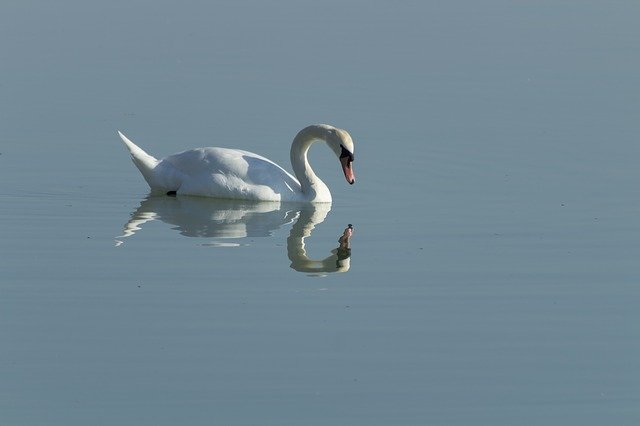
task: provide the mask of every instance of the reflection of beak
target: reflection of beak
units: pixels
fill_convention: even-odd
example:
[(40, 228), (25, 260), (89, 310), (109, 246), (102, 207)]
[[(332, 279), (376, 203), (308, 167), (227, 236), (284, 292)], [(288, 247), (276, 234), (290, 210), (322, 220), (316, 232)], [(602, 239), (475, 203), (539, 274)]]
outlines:
[(353, 172), (352, 163), (349, 158), (349, 157), (344, 156), (346, 157), (341, 157), (340, 160), (344, 174), (346, 179), (350, 184), (354, 184), (355, 182), (355, 177)]
[(341, 260), (349, 258), (351, 254), (350, 241), (351, 237), (353, 234), (353, 227), (350, 223), (344, 231), (342, 236), (338, 239), (339, 245), (337, 252), (339, 260)]
[(346, 249), (347, 248), (348, 248), (351, 236), (353, 235), (353, 225), (349, 224), (347, 228), (344, 230), (343, 234), (338, 240), (341, 244), (341, 248), (344, 243)]

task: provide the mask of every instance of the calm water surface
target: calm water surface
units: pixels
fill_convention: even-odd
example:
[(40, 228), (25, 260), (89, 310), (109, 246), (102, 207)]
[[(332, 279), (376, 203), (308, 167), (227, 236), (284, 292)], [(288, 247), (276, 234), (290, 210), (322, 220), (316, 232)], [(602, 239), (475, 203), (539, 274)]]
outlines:
[[(223, 2), (176, 5), (170, 2), (33, 2), (7, 4), (0, 18), (0, 425), (212, 425), (453, 425), (488, 424), (636, 425), (640, 420), (639, 167), (640, 56), (638, 51), (640, 7), (634, 2), (563, 4), (552, 2), (472, 2), (387, 4), (379, 2)], [(156, 157), (203, 145), (238, 147), (263, 154), (289, 169), (289, 143), (300, 127), (322, 121), (350, 130), (356, 144), (356, 186), (347, 185), (330, 151), (314, 146), (310, 161), (334, 193), (332, 206), (232, 202), (188, 197), (152, 197), (115, 134), (119, 128)], [(349, 224), (354, 226), (350, 242), (338, 241)]]

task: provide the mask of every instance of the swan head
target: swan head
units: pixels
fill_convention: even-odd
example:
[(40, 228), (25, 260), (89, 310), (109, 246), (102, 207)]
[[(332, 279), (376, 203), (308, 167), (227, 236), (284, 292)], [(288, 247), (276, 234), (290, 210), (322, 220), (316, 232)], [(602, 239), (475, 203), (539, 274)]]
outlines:
[(339, 159), (346, 179), (349, 184), (355, 184), (355, 179), (352, 164), (354, 160), (354, 144), (351, 137), (347, 131), (326, 125), (327, 135), (325, 141)]

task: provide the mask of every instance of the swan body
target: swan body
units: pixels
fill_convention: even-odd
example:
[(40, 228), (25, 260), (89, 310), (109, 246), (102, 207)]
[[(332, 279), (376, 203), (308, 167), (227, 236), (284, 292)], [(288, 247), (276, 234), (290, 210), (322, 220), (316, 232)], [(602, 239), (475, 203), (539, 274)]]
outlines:
[(171, 193), (219, 198), (268, 201), (286, 201), (331, 202), (331, 194), (327, 186), (315, 174), (309, 164), (307, 156), (309, 147), (318, 140), (326, 143), (339, 158), (346, 179), (352, 185), (355, 180), (352, 167), (354, 147), (353, 142), (348, 132), (328, 125), (321, 124), (306, 127), (297, 134), (292, 143), (290, 154), (294, 176), (272, 161), (260, 155), (243, 150), (213, 147), (197, 148), (178, 153), (159, 160), (147, 153), (131, 141), (122, 133), (118, 132), (123, 142), (128, 149), (134, 163), (140, 171), (153, 192)]

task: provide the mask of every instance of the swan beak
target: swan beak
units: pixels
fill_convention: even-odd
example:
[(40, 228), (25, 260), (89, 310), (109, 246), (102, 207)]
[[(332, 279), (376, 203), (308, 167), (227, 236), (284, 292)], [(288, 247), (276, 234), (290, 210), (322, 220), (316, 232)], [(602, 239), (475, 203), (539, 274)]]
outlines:
[(340, 160), (344, 174), (346, 179), (349, 184), (354, 184), (355, 182), (355, 178), (352, 166), (352, 162), (349, 157), (344, 156), (346, 157), (341, 157)]

